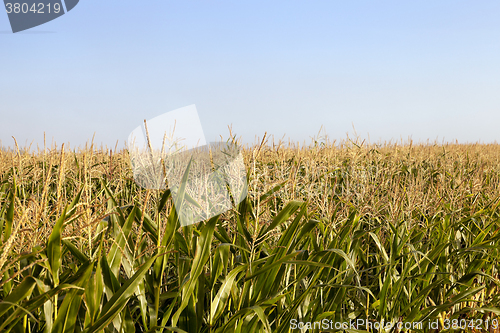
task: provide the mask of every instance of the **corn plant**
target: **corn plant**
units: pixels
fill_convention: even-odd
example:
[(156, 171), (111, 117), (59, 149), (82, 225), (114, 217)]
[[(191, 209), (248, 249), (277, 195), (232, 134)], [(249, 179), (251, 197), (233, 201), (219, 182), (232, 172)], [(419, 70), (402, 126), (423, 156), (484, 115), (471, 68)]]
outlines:
[[(496, 320), (499, 313), (499, 259), (498, 242), (500, 227), (499, 160), (494, 158), (497, 146), (367, 146), (351, 141), (340, 147), (326, 145), (297, 148), (259, 145), (245, 152), (249, 183), (249, 196), (230, 211), (197, 224), (181, 227), (176, 209), (185, 197), (184, 188), (180, 188), (175, 203), (170, 190), (140, 190), (131, 179), (125, 152), (117, 154), (90, 149), (71, 154), (64, 150), (39, 153), (3, 151), (0, 155), (0, 332), (292, 332), (292, 322), (355, 322), (360, 319), (372, 322), (423, 322), (423, 326), (411, 330), (417, 332), (433, 331), (425, 323), (438, 321), (438, 331), (445, 331), (450, 320)], [(360, 325), (346, 331), (366, 332), (374, 330)], [(337, 330), (312, 327), (301, 331), (319, 332)], [(474, 332), (476, 328), (466, 327), (462, 331)]]

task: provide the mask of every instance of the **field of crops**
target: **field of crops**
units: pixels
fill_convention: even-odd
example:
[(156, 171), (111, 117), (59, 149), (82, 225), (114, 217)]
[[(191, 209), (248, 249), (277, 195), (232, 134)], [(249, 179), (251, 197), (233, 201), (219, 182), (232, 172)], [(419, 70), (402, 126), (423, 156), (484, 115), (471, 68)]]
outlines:
[(146, 190), (135, 185), (127, 152), (89, 146), (76, 150), (56, 148), (30, 153), (22, 150), (0, 151), (0, 332), (301, 332), (341, 331), (341, 323), (348, 323), (345, 331), (385, 331), (354, 322), (385, 323), (386, 332), (400, 332), (406, 323), (413, 323), (412, 332), (499, 332), (500, 298), (499, 250), (500, 226), (500, 146), (495, 144), (369, 144), (346, 139), (342, 142), (315, 142), (305, 146), (269, 142), (246, 147), (243, 152), (248, 175), (248, 197), (230, 211), (197, 224), (181, 228), (170, 191)]

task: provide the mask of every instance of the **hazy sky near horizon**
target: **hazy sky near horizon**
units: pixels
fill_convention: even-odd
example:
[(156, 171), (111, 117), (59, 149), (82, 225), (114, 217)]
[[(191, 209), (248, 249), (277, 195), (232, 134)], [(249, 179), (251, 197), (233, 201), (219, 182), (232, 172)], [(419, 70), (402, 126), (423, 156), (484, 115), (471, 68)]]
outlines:
[(85, 144), (95, 134), (95, 142), (114, 146), (117, 141), (122, 145), (132, 130), (148, 119), (187, 105), (196, 104), (207, 141), (229, 136), (228, 126), (232, 125), (233, 133), (250, 143), (265, 133), (298, 141), (309, 140), (322, 128), (331, 139), (342, 139), (355, 128), (358, 135), (371, 141), (408, 139), (471, 142), (500, 142), (500, 2), (491, 0), (479, 1), (442, 0), (406, 1), (328, 1), (192, 0), (110, 1), (82, 0), (71, 12), (51, 22), (24, 32), (12, 34), (6, 12), (0, 14), (0, 139), (4, 146), (13, 146), (13, 135), (22, 146), (30, 143), (43, 144), (44, 131), (48, 141), (70, 142), (73, 147)]

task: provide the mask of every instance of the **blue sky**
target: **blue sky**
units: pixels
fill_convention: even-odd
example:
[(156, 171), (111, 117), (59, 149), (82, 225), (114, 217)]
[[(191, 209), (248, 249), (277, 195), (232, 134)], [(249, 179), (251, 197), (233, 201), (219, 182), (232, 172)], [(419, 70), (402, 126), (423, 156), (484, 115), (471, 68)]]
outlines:
[(13, 146), (13, 135), (23, 147), (27, 143), (42, 144), (44, 131), (49, 141), (68, 142), (73, 146), (83, 145), (95, 135), (95, 142), (114, 146), (117, 141), (122, 145), (129, 133), (143, 121), (187, 105), (196, 104), (207, 141), (228, 136), (228, 126), (247, 143), (266, 133), (296, 141), (310, 140), (322, 128), (331, 139), (342, 139), (355, 128), (358, 135), (373, 142), (411, 138), (415, 141), (438, 140), (466, 142), (500, 142), (500, 1), (327, 1), (191, 0), (109, 1), (82, 0), (74, 10), (56, 20), (24, 32), (12, 35), (6, 13), (0, 15), (0, 139), (4, 146)]

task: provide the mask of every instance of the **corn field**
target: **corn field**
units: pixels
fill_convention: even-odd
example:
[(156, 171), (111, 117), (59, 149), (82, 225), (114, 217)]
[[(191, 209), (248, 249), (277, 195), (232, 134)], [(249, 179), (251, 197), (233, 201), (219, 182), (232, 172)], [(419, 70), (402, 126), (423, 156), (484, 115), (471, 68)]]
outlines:
[[(0, 332), (189, 332), (212, 333), (235, 332), (500, 332), (499, 250), (500, 226), (500, 146), (496, 144), (477, 144), (393, 143), (371, 144), (349, 139), (339, 142), (313, 142), (309, 145), (263, 141), (243, 149), (248, 182), (248, 197), (227, 212), (194, 225), (181, 227), (170, 190), (146, 190), (137, 186), (132, 176), (128, 152), (88, 146), (72, 150), (62, 147), (33, 151), (29, 149), (0, 150)], [(355, 324), (361, 322), (392, 323), (383, 328)], [(397, 323), (423, 323), (408, 330)]]

